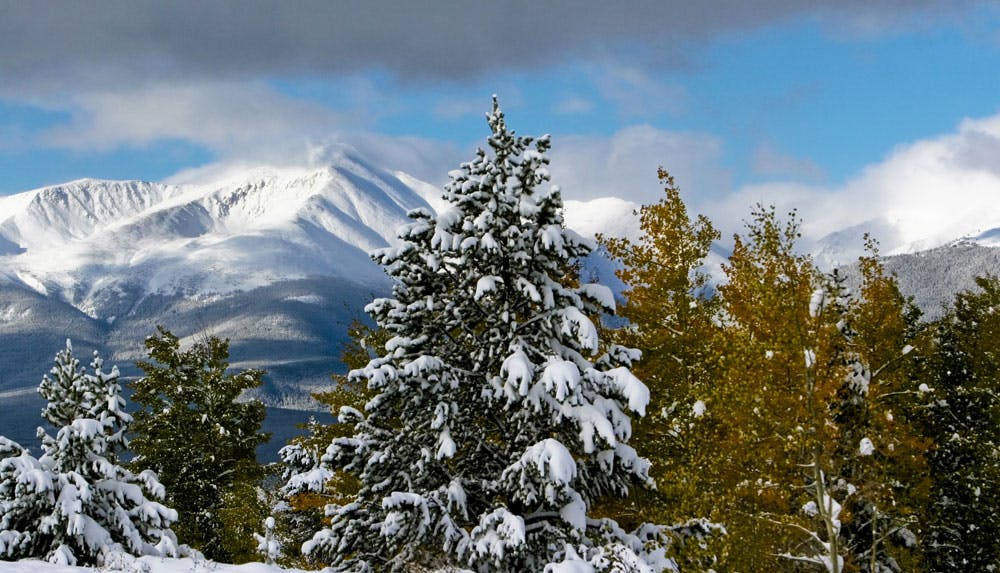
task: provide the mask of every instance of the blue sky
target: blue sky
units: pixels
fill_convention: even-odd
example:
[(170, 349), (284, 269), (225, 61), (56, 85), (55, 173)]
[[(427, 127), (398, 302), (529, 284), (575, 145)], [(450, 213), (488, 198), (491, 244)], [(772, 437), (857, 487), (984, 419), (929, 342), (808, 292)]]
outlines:
[(962, 132), (963, 121), (988, 121), (1000, 112), (1000, 9), (978, 2), (835, 2), (769, 0), (760, 2), (639, 2), (618, 4), (553, 1), (538, 8), (526, 2), (468, 3), (458, 10), (452, 3), (284, 3), (171, 3), (52, 3), (43, 8), (13, 4), (0, 27), (0, 193), (6, 194), (83, 177), (164, 180), (179, 172), (212, 164), (322, 161), (322, 150), (334, 142), (350, 144), (383, 165), (438, 183), (484, 138), (491, 93), (498, 93), (513, 128), (521, 133), (554, 135), (553, 169), (569, 198), (621, 197), (639, 203), (657, 200), (656, 166), (673, 171), (696, 207), (744, 196), (766, 200), (799, 199), (845, 192), (919, 142), (947, 140)]

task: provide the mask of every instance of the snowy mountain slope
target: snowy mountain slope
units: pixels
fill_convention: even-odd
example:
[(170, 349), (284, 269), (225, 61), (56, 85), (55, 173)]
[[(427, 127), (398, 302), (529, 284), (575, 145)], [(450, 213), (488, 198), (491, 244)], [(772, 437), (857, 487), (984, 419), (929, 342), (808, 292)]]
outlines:
[[(945, 306), (951, 303), (958, 292), (976, 288), (974, 280), (977, 276), (1000, 275), (1000, 226), (985, 231), (975, 230), (960, 238), (944, 241), (933, 235), (904, 242), (895, 228), (878, 219), (833, 233), (819, 242), (814, 256), (822, 268), (853, 269), (862, 251), (864, 232), (870, 232), (881, 244), (887, 270), (896, 275), (902, 292), (913, 299), (928, 320), (941, 316)], [(970, 224), (966, 229), (980, 229), (984, 226), (974, 227)], [(1000, 221), (1000, 214), (995, 220)]]
[[(74, 337), (83, 347), (98, 349), (131, 374), (130, 363), (143, 355), (142, 341), (160, 323), (183, 337), (210, 334), (232, 338), (233, 362), (270, 369), (269, 387), (261, 397), (271, 405), (303, 405), (310, 387), (326, 383), (329, 372), (338, 368), (340, 348), (351, 320), (364, 317), (363, 305), (388, 290), (388, 281), (367, 253), (392, 243), (409, 210), (418, 207), (442, 207), (441, 190), (404, 173), (384, 171), (349, 152), (337, 152), (323, 167), (253, 167), (211, 172), (169, 183), (85, 179), (0, 198), (0, 333), (9, 344), (0, 351), (0, 392), (34, 387), (65, 335)], [(591, 221), (594, 206), (582, 204), (566, 216), (587, 235), (601, 229), (600, 221)], [(613, 212), (620, 227), (629, 220), (634, 206), (618, 201)]]
[[(883, 253), (890, 256), (916, 254), (960, 243), (991, 247), (1000, 247), (1000, 207), (971, 209), (965, 205), (957, 203), (949, 206), (947, 214), (933, 212), (921, 213), (907, 213), (906, 219), (892, 219), (890, 215), (881, 215), (851, 226), (829, 233), (809, 245), (819, 264), (827, 268), (850, 263), (863, 253), (864, 234), (868, 233), (879, 241)], [(946, 222), (938, 223), (938, 217)]]
[(83, 179), (60, 185), (35, 190), (6, 198), (0, 205), (3, 221), (0, 225), (0, 234), (8, 241), (18, 245), (25, 250), (58, 247), (69, 241), (85, 238), (127, 216), (144, 211), (176, 193), (178, 189), (160, 184), (131, 181), (118, 182)]
[(336, 164), (319, 169), (256, 169), (235, 180), (183, 186), (149, 183), (84, 180), (28, 192), (0, 201), (0, 279), (60, 299), (94, 318), (111, 319), (121, 312), (124, 300), (134, 303), (151, 294), (224, 295), (268, 285), (277, 281), (322, 276), (340, 277), (362, 285), (381, 282), (381, 272), (369, 262), (367, 252), (393, 242), (396, 229), (406, 221), (406, 211), (427, 203), (394, 176), (345, 155)]
[(900, 288), (903, 293), (914, 297), (914, 302), (924, 313), (925, 319), (933, 319), (941, 316), (944, 306), (952, 302), (956, 293), (966, 290), (977, 290), (974, 280), (977, 276), (1000, 276), (1000, 248), (973, 241), (962, 240), (930, 250), (893, 256), (886, 258), (886, 268), (898, 277)]
[(584, 236), (592, 237), (599, 233), (616, 237), (626, 237), (633, 240), (637, 239), (639, 235), (639, 220), (637, 212), (640, 206), (634, 202), (612, 197), (605, 197), (587, 201), (581, 201), (569, 200), (565, 201), (565, 219), (567, 226)]
[[(975, 288), (974, 277), (988, 275), (1000, 276), (1000, 227), (991, 227), (986, 221), (1000, 221), (1000, 213), (985, 212), (973, 217), (958, 217), (964, 222), (955, 226), (970, 233), (962, 238), (943, 241), (933, 225), (928, 225), (928, 234), (922, 235), (910, 226), (908, 234), (903, 234), (899, 225), (890, 224), (887, 218), (880, 217), (831, 233), (814, 243), (805, 242), (806, 247), (812, 246), (812, 254), (822, 269), (840, 268), (856, 275), (856, 269), (852, 269), (863, 250), (865, 232), (871, 233), (881, 244), (887, 269), (898, 277), (902, 293), (913, 298), (928, 320), (938, 318), (957, 292)], [(633, 212), (640, 206), (630, 202), (614, 198), (603, 198), (585, 202), (567, 201), (565, 217), (568, 225), (584, 235), (599, 233), (638, 239), (638, 218)], [(621, 292), (625, 287), (614, 274), (618, 266), (597, 250), (581, 264), (585, 279), (608, 285), (616, 292)], [(715, 284), (725, 280), (722, 264), (731, 255), (721, 242), (716, 242), (706, 259), (704, 269), (713, 279)]]
[[(351, 321), (365, 317), (364, 304), (388, 291), (388, 281), (367, 252), (391, 244), (408, 211), (428, 204), (398, 177), (345, 153), (321, 168), (256, 168), (198, 183), (174, 184), (81, 180), (0, 198), (0, 434), (32, 440), (41, 403), (34, 390), (69, 336), (83, 355), (97, 349), (127, 377), (139, 374), (133, 362), (145, 356), (143, 342), (160, 324), (187, 339), (212, 335), (231, 339), (231, 362), (234, 368), (266, 368), (265, 386), (253, 393), (271, 407), (313, 408), (308, 392), (329, 385), (329, 374), (342, 370), (339, 358)], [(283, 416), (289, 429), (306, 416), (289, 414)]]
[(308, 389), (328, 382), (328, 375), (339, 368), (339, 353), (350, 321), (364, 316), (363, 304), (388, 290), (388, 281), (367, 253), (392, 243), (409, 210), (428, 203), (395, 175), (344, 152), (322, 168), (255, 168), (197, 183), (167, 184), (128, 181), (81, 180), (0, 198), (0, 392), (34, 387), (67, 335), (84, 347), (97, 349), (122, 366), (123, 373), (134, 373), (130, 363), (144, 354), (142, 342), (160, 323), (181, 336), (217, 335), (231, 338), (234, 364), (268, 368), (272, 373), (262, 397), (271, 405), (301, 405), (308, 400)]

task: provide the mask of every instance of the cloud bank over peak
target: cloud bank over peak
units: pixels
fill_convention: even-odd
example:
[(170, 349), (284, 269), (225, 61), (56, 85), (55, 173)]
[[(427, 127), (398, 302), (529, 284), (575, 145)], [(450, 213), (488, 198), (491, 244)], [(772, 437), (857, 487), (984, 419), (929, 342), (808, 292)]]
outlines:
[(863, 232), (871, 232), (882, 243), (883, 253), (910, 252), (934, 247), (962, 237), (974, 236), (1000, 226), (1000, 138), (1000, 113), (989, 117), (963, 120), (954, 132), (901, 145), (882, 160), (867, 167), (858, 175), (839, 185), (814, 185), (798, 183), (769, 183), (746, 186), (716, 205), (697, 204), (725, 229), (736, 228), (753, 204), (775, 205), (780, 214), (795, 208), (803, 221), (804, 246), (837, 257), (852, 257), (859, 253)]
[(144, 146), (161, 139), (183, 140), (217, 150), (245, 152), (264, 143), (271, 146), (292, 140), (299, 141), (322, 137), (334, 130), (353, 127), (357, 122), (323, 105), (285, 96), (261, 83), (204, 82), (178, 85), (159, 83), (140, 86), (116, 86), (113, 90), (84, 92), (73, 97), (76, 111), (68, 123), (56, 125), (39, 135), (39, 142), (46, 146), (78, 150), (104, 150), (124, 146)]
[(641, 204), (659, 200), (660, 188), (655, 168), (661, 165), (674, 175), (681, 186), (694, 201), (703, 202), (717, 198), (731, 188), (730, 174), (722, 167), (724, 147), (720, 139), (708, 133), (664, 130), (647, 125), (625, 127), (609, 137), (591, 136), (570, 136), (553, 138), (550, 168), (552, 181), (563, 189), (563, 196), (568, 199), (585, 200), (611, 196)]

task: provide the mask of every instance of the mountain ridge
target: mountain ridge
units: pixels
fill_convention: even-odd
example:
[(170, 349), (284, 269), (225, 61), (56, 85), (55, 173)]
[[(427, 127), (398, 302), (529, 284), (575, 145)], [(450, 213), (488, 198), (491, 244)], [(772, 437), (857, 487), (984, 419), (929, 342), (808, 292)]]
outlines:
[(391, 244), (409, 209), (428, 206), (426, 201), (392, 174), (341, 155), (339, 164), (313, 169), (258, 169), (244, 175), (243, 180), (184, 185), (84, 179), (25, 192), (0, 201), (0, 260), (4, 265), (0, 279), (62, 300), (98, 319), (113, 316), (107, 308), (107, 289), (144, 296), (176, 292), (187, 294), (225, 294), (264, 286), (280, 280), (330, 275), (361, 284), (379, 283), (382, 274), (368, 261), (368, 251)]

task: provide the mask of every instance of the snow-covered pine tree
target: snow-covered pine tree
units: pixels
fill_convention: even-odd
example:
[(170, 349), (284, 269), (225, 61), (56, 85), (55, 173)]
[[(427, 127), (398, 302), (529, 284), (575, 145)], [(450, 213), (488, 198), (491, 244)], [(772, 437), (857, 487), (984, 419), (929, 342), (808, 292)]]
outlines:
[(125, 434), (131, 418), (125, 411), (116, 366), (109, 372), (104, 372), (102, 359), (95, 353), (91, 366), (93, 374), (86, 373), (72, 353), (71, 343), (68, 339), (66, 349), (58, 353), (50, 377), (45, 375), (38, 391), (49, 402), (41, 414), (57, 431), (55, 437), (39, 427), (43, 455), (37, 459), (21, 446), (4, 438), (0, 443), (0, 559), (43, 558), (53, 562), (72, 564), (99, 564), (110, 552), (123, 551), (134, 555), (176, 553), (176, 541), (168, 526), (177, 518), (176, 512), (153, 500), (163, 498), (163, 489), (152, 472), (132, 473), (118, 464), (118, 455), (127, 445)]
[(610, 289), (595, 284), (573, 286), (572, 261), (589, 253), (593, 245), (564, 227), (559, 189), (538, 190), (547, 180), (549, 138), (517, 137), (507, 129), (496, 99), (489, 115), (491, 155), (482, 150), (451, 177), (444, 194), (451, 207), (437, 216), (419, 208), (410, 214), (415, 221), (401, 230), (402, 246), (374, 254), (395, 281), (393, 297), (376, 300), (367, 308), (379, 324), (394, 336), (386, 345), (387, 353), (351, 375), (364, 378), (377, 393), (364, 412), (341, 409), (341, 418), (362, 418), (353, 437), (334, 440), (323, 459), (357, 474), (362, 485), (355, 503), (330, 508), (331, 526), (317, 533), (304, 549), (343, 571), (399, 571), (411, 566), (457, 566), (479, 571), (554, 571), (570, 560), (583, 570), (657, 571), (669, 565), (647, 541), (660, 530), (647, 526), (648, 538), (625, 533), (613, 520), (588, 517), (589, 505), (605, 495), (624, 495), (630, 485), (648, 483), (648, 465), (627, 443), (631, 429), (628, 411), (643, 414), (649, 391), (628, 369), (639, 352), (613, 345), (598, 357), (600, 341), (591, 317), (615, 310)]
[[(327, 505), (349, 503), (357, 494), (359, 483), (354, 476), (343, 471), (332, 472), (320, 462), (322, 456), (334, 438), (354, 436), (354, 425), (342, 421), (326, 424), (311, 419), (305, 426), (308, 434), (296, 437), (279, 451), (282, 467), (281, 502), (275, 507), (273, 515), (277, 518), (276, 535), (282, 545), (282, 566), (305, 567), (309, 559), (301, 554), (302, 544), (311, 538), (326, 523), (324, 510)], [(388, 337), (386, 332), (355, 320), (348, 329), (349, 338), (341, 354), (341, 360), (349, 370), (362, 368), (383, 349)], [(313, 399), (325, 406), (335, 415), (345, 406), (361, 410), (373, 396), (362, 377), (350, 378), (346, 373), (332, 375), (333, 389), (312, 394)]]

